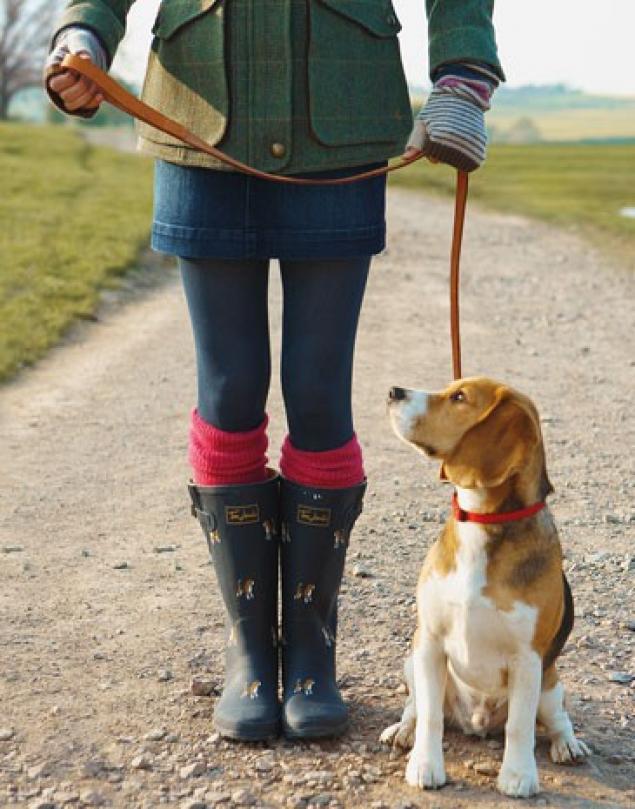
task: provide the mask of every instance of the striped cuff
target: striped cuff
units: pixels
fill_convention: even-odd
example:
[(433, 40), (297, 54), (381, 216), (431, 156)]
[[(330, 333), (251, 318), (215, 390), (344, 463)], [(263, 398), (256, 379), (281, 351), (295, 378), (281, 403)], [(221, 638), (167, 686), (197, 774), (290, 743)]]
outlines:
[(438, 67), (434, 72), (432, 77), (433, 83), (446, 76), (451, 75), (455, 75), (465, 79), (486, 80), (492, 87), (492, 91), (498, 87), (500, 83), (500, 79), (494, 67), (488, 64), (480, 62), (461, 62), (447, 63)]

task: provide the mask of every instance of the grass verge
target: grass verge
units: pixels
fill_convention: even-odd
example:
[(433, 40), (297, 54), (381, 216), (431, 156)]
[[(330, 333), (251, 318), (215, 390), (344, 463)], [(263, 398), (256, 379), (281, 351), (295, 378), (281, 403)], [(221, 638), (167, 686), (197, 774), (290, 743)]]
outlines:
[(92, 147), (76, 131), (61, 127), (2, 123), (0, 127), (0, 176), (2, 180), (0, 205), (0, 381), (8, 379), (22, 366), (32, 363), (57, 341), (74, 319), (91, 316), (97, 303), (100, 289), (117, 286), (119, 276), (134, 265), (142, 247), (147, 244), (151, 221), (152, 161), (138, 156)]
[[(635, 207), (635, 145), (536, 144), (519, 146), (495, 145), (490, 147), (487, 161), (481, 169), (471, 175), (469, 197), (497, 210), (519, 213), (543, 219), (561, 226), (575, 226), (590, 238), (618, 253), (633, 265), (635, 250), (635, 220), (620, 216), (620, 208)], [(455, 172), (445, 166), (432, 166), (426, 161), (420, 161), (412, 166), (389, 175), (391, 184), (397, 186), (449, 194), (454, 192)]]

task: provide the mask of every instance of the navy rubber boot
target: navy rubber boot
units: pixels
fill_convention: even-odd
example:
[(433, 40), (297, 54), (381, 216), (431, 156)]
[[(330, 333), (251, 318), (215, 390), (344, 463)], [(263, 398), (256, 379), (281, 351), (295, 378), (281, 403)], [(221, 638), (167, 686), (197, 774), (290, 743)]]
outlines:
[(350, 532), (361, 511), (366, 482), (346, 489), (321, 489), (299, 485), (282, 478), (281, 488), (282, 652), (283, 701), (282, 724), (285, 735), (290, 738), (317, 738), (341, 735), (348, 728), (348, 712), (336, 684), (337, 599), (341, 583)]
[(277, 599), (278, 595), (279, 501), (279, 477), (275, 475), (262, 483), (215, 486), (188, 484), (192, 505), (192, 512), (203, 529), (226, 609), (227, 629), (225, 664), (225, 683), (222, 694), (214, 709), (214, 726), (224, 737), (251, 742), (277, 736), (280, 730), (280, 705), (278, 695), (278, 634)]

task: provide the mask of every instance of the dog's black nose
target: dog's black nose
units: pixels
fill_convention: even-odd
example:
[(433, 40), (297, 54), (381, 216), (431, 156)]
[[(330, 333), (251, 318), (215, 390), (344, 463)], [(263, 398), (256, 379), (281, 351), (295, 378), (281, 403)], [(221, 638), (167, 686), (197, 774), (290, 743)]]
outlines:
[(406, 390), (400, 387), (392, 387), (389, 392), (389, 401), (400, 401), (405, 399), (407, 395)]

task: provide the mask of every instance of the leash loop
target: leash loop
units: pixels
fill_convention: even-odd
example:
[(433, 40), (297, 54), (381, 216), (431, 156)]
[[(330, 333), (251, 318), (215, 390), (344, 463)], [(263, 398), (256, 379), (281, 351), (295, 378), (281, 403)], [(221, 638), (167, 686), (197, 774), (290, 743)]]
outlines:
[(264, 179), (295, 185), (336, 185), (352, 183), (362, 179), (383, 175), (411, 164), (421, 159), (423, 155), (419, 154), (409, 158), (403, 158), (389, 166), (373, 169), (346, 177), (326, 179), (314, 179), (275, 174), (257, 169), (226, 154), (197, 136), (181, 124), (148, 105), (123, 88), (120, 84), (90, 61), (75, 54), (67, 54), (59, 65), (48, 66), (46, 73), (47, 84), (51, 77), (66, 70), (72, 70), (89, 79), (97, 85), (105, 100), (121, 111), (178, 139), (197, 150), (210, 155), (244, 173)]

